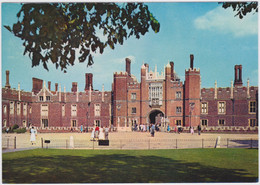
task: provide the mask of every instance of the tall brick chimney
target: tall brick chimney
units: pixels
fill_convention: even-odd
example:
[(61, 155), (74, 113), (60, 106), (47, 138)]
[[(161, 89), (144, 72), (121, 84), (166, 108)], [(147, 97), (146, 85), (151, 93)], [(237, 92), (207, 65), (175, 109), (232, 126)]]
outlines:
[(243, 85), (242, 78), (242, 65), (235, 65), (234, 69), (235, 71), (235, 75), (234, 86), (242, 86)]
[(192, 53), (190, 56), (190, 68), (193, 69), (194, 55)]
[(77, 82), (72, 82), (72, 85), (71, 92), (77, 92)]
[(145, 63), (144, 65), (148, 70), (149, 73), (149, 64)]
[(51, 91), (51, 83), (52, 82), (48, 81), (48, 90)]
[(92, 91), (93, 89), (93, 74), (91, 73), (86, 73), (85, 76), (85, 91), (88, 91), (89, 89), (90, 84), (91, 86)]
[(174, 62), (171, 61), (170, 63), (171, 69), (171, 80), (174, 80)]
[(58, 90), (58, 83), (55, 83), (55, 92), (59, 91)]
[(126, 71), (130, 77), (131, 73), (131, 60), (128, 58), (125, 59), (126, 63)]
[(10, 74), (9, 70), (6, 70), (6, 81), (5, 88), (11, 88), (11, 87), (9, 83), (9, 74)]
[(33, 86), (32, 93), (33, 91), (36, 95), (42, 88), (43, 82), (43, 80), (35, 78), (32, 78)]

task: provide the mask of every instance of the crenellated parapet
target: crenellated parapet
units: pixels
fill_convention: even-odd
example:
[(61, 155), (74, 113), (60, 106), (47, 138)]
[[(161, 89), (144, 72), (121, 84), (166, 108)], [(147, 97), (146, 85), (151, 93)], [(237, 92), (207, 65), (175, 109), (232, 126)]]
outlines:
[(114, 72), (114, 77), (127, 77), (128, 75), (129, 74), (125, 71), (121, 71), (119, 72)]
[(194, 69), (190, 68), (189, 69), (185, 69), (185, 74), (192, 73), (196, 73), (200, 74), (200, 68), (192, 68)]

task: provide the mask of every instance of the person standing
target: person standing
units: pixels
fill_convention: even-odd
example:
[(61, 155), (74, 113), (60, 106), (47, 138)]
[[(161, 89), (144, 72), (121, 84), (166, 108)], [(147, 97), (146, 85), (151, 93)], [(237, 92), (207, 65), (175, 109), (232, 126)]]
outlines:
[(91, 136), (91, 140), (92, 142), (95, 138), (95, 130), (94, 127), (91, 133), (91, 135), (90, 138)]
[(105, 130), (105, 140), (108, 140), (109, 129), (106, 125)]
[(98, 138), (99, 134), (99, 127), (97, 125), (95, 128), (95, 138)]
[(35, 130), (33, 126), (30, 131), (31, 133), (30, 140), (32, 145), (35, 144), (36, 144), (36, 137), (37, 131), (36, 128)]
[(82, 134), (83, 131), (83, 126), (82, 124), (80, 130)]
[(167, 132), (170, 132), (170, 126), (168, 124), (167, 128)]
[(103, 127), (101, 127), (99, 131), (99, 140), (105, 140), (105, 135)]

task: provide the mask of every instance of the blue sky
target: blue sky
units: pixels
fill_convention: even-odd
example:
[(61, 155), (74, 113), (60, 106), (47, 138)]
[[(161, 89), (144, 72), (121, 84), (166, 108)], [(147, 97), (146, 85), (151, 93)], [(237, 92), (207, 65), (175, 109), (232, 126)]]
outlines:
[(189, 2), (183, 3), (170, 2), (166, 3), (146, 3), (153, 14), (161, 24), (160, 32), (156, 34), (151, 30), (144, 36), (139, 39), (131, 38), (124, 42), (124, 45), (117, 45), (114, 50), (107, 48), (102, 55), (95, 54), (94, 61), (94, 65), (90, 67), (86, 67), (86, 63), (80, 63), (76, 62), (75, 66), (68, 67), (67, 73), (63, 73), (60, 69), (56, 70), (55, 66), (49, 63), (49, 71), (46, 71), (41, 65), (37, 67), (31, 68), (31, 62), (28, 55), (23, 56), (23, 52), (22, 41), (14, 36), (2, 26), (7, 25), (11, 25), (17, 21), (16, 15), (20, 8), (20, 3), (2, 3), (1, 11), (2, 21), (1, 25), (2, 43), (1, 47), (2, 53), (1, 59), (2, 67), (2, 86), (5, 86), (5, 71), (10, 70), (10, 83), (12, 88), (17, 88), (19, 82), (23, 90), (28, 91), (32, 91), (32, 77), (38, 78), (52, 82), (52, 91), (55, 83), (61, 84), (62, 88), (66, 87), (67, 92), (71, 90), (72, 82), (78, 82), (79, 91), (84, 91), (85, 85), (85, 73), (93, 73), (94, 79), (93, 78), (94, 89), (101, 90), (104, 83), (105, 90), (110, 91), (113, 78), (113, 72), (125, 70), (125, 58), (128, 57), (132, 60), (131, 67), (131, 73), (135, 75), (140, 83), (140, 69), (143, 62), (148, 64), (154, 70), (155, 65), (157, 65), (157, 71), (162, 71), (164, 66), (170, 61), (174, 61), (175, 70), (183, 82), (184, 80), (185, 69), (189, 68), (189, 58), (190, 54), (194, 54), (194, 66), (201, 69), (201, 77), (202, 87), (214, 87), (214, 82), (217, 81), (219, 87), (229, 87), (231, 80), (234, 80), (234, 65), (238, 64), (242, 64), (243, 68), (242, 72), (243, 83), (246, 87), (246, 82), (249, 77), (250, 85), (258, 86), (258, 14), (251, 14), (247, 16), (242, 20), (234, 16), (234, 12), (228, 9), (224, 9), (216, 2)]

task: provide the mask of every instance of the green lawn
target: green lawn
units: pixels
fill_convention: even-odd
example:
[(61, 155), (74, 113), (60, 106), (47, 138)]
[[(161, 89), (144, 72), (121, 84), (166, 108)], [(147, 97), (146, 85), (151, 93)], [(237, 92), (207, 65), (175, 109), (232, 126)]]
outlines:
[(167, 150), (69, 150), (47, 149), (37, 149), (35, 150), (23, 151), (11, 153), (5, 153), (2, 155), (3, 165), (2, 170), (4, 183), (118, 183), (126, 183), (171, 182), (254, 182), (258, 181), (258, 149), (189, 149)]

